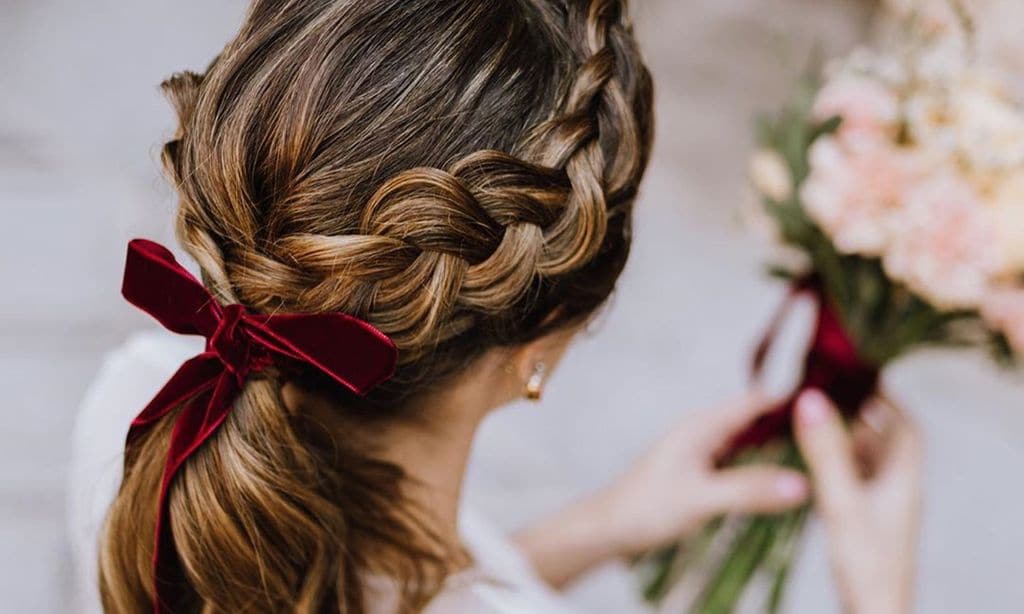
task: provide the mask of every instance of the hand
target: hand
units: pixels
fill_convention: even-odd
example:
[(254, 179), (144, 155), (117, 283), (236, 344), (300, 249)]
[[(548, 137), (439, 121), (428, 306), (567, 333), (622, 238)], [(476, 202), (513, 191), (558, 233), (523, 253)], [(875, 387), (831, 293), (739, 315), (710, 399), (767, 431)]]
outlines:
[(721, 470), (715, 469), (715, 458), (729, 440), (755, 417), (774, 405), (763, 397), (752, 395), (733, 404), (686, 419), (651, 449), (609, 487), (566, 508), (517, 534), (515, 540), (540, 577), (556, 588), (561, 588), (594, 566), (611, 558), (640, 554), (677, 540), (698, 529), (711, 518), (724, 513), (753, 513), (782, 511), (807, 501), (810, 489), (806, 477), (797, 472), (773, 466), (757, 465)]
[(811, 391), (801, 396), (797, 404), (796, 431), (798, 443), (812, 474), (816, 505), (826, 526), (833, 568), (841, 598), (848, 612), (855, 614), (904, 614), (912, 611), (916, 551), (920, 520), (922, 442), (919, 433), (908, 417), (886, 401), (878, 400), (865, 407), (861, 419), (848, 431), (831, 403), (820, 392)]
[(805, 502), (810, 493), (806, 477), (799, 472), (771, 465), (745, 465), (737, 468), (715, 469), (715, 458), (732, 437), (749, 424), (752, 419), (771, 408), (775, 403), (757, 394), (751, 394), (747, 398), (685, 420), (634, 464), (630, 470), (599, 496), (606, 520), (609, 538), (615, 541), (620, 555), (639, 554), (678, 540), (697, 530), (714, 517), (727, 513), (746, 514), (781, 512)]

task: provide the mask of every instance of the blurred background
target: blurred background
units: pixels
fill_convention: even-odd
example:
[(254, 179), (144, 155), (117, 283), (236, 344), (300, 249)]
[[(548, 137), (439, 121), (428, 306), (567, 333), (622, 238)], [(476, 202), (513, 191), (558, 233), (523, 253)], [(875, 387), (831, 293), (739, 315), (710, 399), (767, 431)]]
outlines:
[[(0, 376), (9, 395), (0, 425), (0, 611), (44, 613), (80, 611), (65, 512), (76, 410), (109, 351), (152, 323), (120, 301), (118, 289), (126, 239), (144, 235), (170, 244), (174, 198), (161, 177), (156, 152), (173, 130), (173, 116), (157, 85), (175, 70), (201, 70), (233, 33), (241, 21), (245, 0), (91, 0), (0, 0), (0, 277)], [(637, 26), (659, 89), (656, 150), (637, 213), (635, 253), (610, 310), (597, 331), (573, 347), (542, 405), (510, 408), (486, 423), (472, 465), (467, 497), (479, 508), (511, 529), (605, 481), (682, 415), (744, 389), (749, 351), (784, 290), (762, 274), (765, 249), (739, 222), (739, 212), (752, 201), (745, 179), (754, 113), (778, 106), (815, 47), (828, 56), (847, 50), (869, 32), (873, 4), (862, 0), (641, 0), (634, 3)], [(928, 497), (920, 590), (922, 612), (1014, 612), (1024, 600), (1018, 560), (1024, 549), (1024, 499), (1018, 480), (1024, 469), (1024, 383), (973, 354), (931, 353), (905, 360), (888, 374), (887, 386), (921, 419), (929, 436)], [(786, 611), (817, 614), (837, 611), (819, 530), (813, 528), (799, 564)], [(586, 613), (642, 613), (632, 578), (623, 567), (603, 569), (574, 590), (573, 598)]]

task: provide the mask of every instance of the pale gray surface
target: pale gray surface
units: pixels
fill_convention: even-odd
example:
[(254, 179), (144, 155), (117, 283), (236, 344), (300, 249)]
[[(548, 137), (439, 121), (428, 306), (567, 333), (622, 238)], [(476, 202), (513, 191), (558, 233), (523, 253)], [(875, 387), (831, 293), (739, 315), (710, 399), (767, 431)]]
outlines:
[[(158, 145), (173, 129), (171, 114), (155, 84), (175, 70), (202, 67), (237, 26), (244, 2), (187, 0), (114, 1), (0, 0), (0, 227), (0, 273), (7, 283), (0, 297), (1, 372), (12, 394), (0, 426), (0, 610), (14, 612), (66, 612), (70, 606), (62, 495), (73, 413), (102, 352), (148, 322), (121, 304), (117, 295), (124, 239), (139, 235), (168, 240), (173, 203), (155, 162)], [(471, 473), (470, 496), (510, 527), (609, 478), (678, 415), (736, 392), (743, 387), (746, 353), (781, 291), (759, 275), (760, 248), (735, 222), (737, 208), (748, 199), (743, 176), (753, 111), (777, 105), (815, 40), (839, 51), (856, 39), (865, 15), (856, 2), (809, 0), (638, 0), (637, 19), (659, 87), (658, 145), (637, 217), (636, 249), (617, 298), (600, 331), (575, 347), (540, 406), (518, 407), (491, 419), (485, 427)], [(1009, 612), (1024, 601), (1024, 584), (1017, 581), (1024, 503), (1014, 479), (1024, 468), (1024, 388), (973, 357), (922, 356), (892, 372), (891, 384), (921, 416), (930, 436), (929, 499), (921, 612)], [(812, 613), (834, 611), (819, 539), (814, 539), (796, 579), (790, 611)], [(578, 590), (575, 597), (587, 612), (630, 612), (625, 576), (613, 569), (602, 572)]]

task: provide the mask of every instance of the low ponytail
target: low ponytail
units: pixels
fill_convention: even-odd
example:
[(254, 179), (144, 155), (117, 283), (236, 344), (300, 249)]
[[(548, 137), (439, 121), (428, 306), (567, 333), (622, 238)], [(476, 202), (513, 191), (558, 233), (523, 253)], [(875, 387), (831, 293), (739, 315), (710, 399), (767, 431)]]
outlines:
[(294, 603), (298, 611), (313, 611), (313, 607), (299, 609), (300, 604), (319, 605), (323, 596), (315, 593), (316, 588), (333, 584), (334, 571), (327, 552), (341, 552), (346, 522), (341, 505), (326, 499), (323, 489), (325, 479), (313, 453), (295, 434), (280, 398), (279, 385), (272, 379), (263, 378), (248, 382), (231, 414), (214, 438), (181, 469), (169, 499), (171, 528), (180, 561), (190, 587), (207, 605), (224, 612), (267, 611), (288, 611)]
[[(284, 405), (276, 375), (250, 380), (220, 430), (179, 469), (169, 493), (170, 524), (184, 582), (173, 591), (176, 601), (166, 605), (169, 612), (336, 612), (359, 614), (365, 611), (365, 573), (375, 567), (364, 557), (369, 549), (381, 554), (416, 542), (405, 517), (400, 517), (395, 502), (401, 500), (402, 471), (394, 465), (369, 459), (309, 417), (291, 413)], [(119, 494), (106, 521), (101, 556), (101, 594), (106, 612), (150, 612), (153, 601), (152, 544), (158, 492), (166, 448), (176, 414), (171, 413), (138, 440), (138, 452), (127, 467)], [(412, 569), (388, 569), (388, 560), (401, 567), (401, 557), (382, 557), (379, 573), (418, 578), (402, 596), (407, 612), (422, 606), (443, 574), (444, 565), (436, 550), (423, 550)]]

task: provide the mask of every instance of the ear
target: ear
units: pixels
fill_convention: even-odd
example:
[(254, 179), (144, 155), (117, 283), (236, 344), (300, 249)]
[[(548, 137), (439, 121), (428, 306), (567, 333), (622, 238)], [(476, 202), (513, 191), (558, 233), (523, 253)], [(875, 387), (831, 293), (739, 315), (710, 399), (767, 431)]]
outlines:
[(541, 362), (547, 365), (546, 356), (549, 350), (548, 344), (542, 343), (548, 338), (544, 337), (512, 349), (506, 368), (507, 371), (517, 384), (525, 384)]
[(525, 384), (534, 373), (540, 363), (544, 365), (546, 375), (550, 376), (564, 354), (575, 335), (581, 327), (571, 327), (554, 331), (546, 335), (511, 350), (506, 368), (517, 381)]

